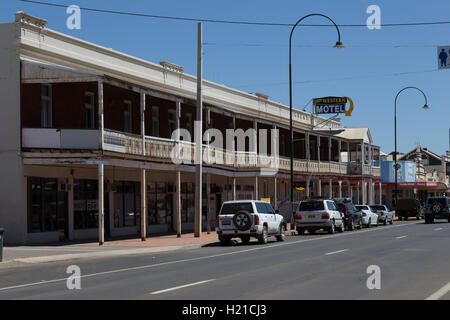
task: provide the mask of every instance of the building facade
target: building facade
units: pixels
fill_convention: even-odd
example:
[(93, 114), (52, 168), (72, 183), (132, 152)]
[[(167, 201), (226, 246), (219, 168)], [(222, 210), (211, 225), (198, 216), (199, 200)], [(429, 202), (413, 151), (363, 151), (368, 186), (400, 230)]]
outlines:
[[(425, 205), (427, 197), (442, 195), (448, 193), (450, 175), (447, 171), (448, 162), (446, 161), (445, 156), (440, 156), (421, 146), (417, 147), (406, 153), (398, 156), (397, 180), (399, 193), (397, 198), (417, 198)], [(394, 206), (393, 199), (395, 199), (395, 162), (385, 157), (381, 163), (381, 167), (384, 203), (393, 208)]]
[[(0, 225), (6, 229), (5, 240), (7, 244), (39, 243), (131, 235), (146, 235), (193, 230), (197, 218), (204, 228), (214, 228), (216, 215), (223, 200), (268, 198), (275, 208), (289, 196), (290, 144), (288, 107), (270, 100), (263, 94), (250, 94), (204, 80), (201, 134), (213, 128), (225, 138), (230, 131), (255, 129), (256, 134), (241, 141), (231, 135), (232, 143), (214, 147), (208, 132), (200, 146), (184, 136), (173, 134), (182, 128), (192, 137), (197, 135), (196, 77), (184, 73), (183, 68), (167, 62), (155, 64), (48, 29), (45, 20), (19, 12), (14, 23), (0, 24), (1, 51), (0, 56), (0, 130), (3, 138), (0, 147), (0, 171), (2, 179), (0, 186)], [(294, 201), (313, 195), (336, 197), (352, 197), (357, 204), (381, 202), (380, 148), (374, 145), (368, 128), (343, 128), (339, 121), (327, 119), (299, 110), (293, 110), (295, 183), (305, 186), (304, 190), (297, 192)], [(202, 185), (196, 182), (195, 146), (201, 147)], [(195, 197), (201, 187), (202, 209), (195, 211)], [(178, 156), (181, 162), (174, 161), (174, 151)]]

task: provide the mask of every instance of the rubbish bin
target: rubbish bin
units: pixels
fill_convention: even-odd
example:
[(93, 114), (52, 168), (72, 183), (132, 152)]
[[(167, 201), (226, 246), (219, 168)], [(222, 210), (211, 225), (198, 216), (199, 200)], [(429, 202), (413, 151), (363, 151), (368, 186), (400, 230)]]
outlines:
[(0, 228), (0, 262), (2, 262), (3, 256), (3, 239), (4, 229), (2, 228)]

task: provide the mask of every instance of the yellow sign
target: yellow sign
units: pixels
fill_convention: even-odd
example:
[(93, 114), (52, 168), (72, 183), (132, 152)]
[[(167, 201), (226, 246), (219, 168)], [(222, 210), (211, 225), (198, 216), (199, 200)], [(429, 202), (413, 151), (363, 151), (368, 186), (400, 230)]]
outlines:
[(351, 114), (354, 108), (354, 104), (352, 99), (348, 97), (345, 97), (350, 103), (349, 109), (347, 110), (345, 110), (345, 116), (351, 116)]
[(260, 201), (262, 201), (266, 202), (270, 204), (270, 198), (261, 198)]

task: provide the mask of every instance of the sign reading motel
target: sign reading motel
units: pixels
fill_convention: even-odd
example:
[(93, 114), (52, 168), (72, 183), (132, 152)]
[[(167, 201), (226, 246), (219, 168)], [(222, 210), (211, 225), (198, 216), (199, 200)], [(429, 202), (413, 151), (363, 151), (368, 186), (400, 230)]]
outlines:
[(347, 97), (325, 97), (323, 98), (319, 98), (313, 99), (313, 103), (315, 108), (315, 113), (318, 114), (331, 114), (344, 113), (346, 112), (345, 108), (347, 101)]

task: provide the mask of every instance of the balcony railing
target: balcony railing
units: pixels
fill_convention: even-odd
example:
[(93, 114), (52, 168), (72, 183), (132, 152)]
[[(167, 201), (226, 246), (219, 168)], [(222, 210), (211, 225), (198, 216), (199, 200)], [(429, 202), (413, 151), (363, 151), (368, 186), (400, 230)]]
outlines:
[[(99, 130), (67, 129), (24, 128), (22, 132), (22, 145), (26, 148), (73, 149), (85, 149), (99, 150)], [(254, 152), (235, 152), (203, 145), (202, 150), (203, 163), (238, 169), (277, 169), (290, 171), (290, 157), (274, 157), (266, 155), (259, 155)], [(195, 144), (187, 141), (176, 141), (169, 139), (145, 136), (145, 156), (156, 161), (178, 163), (195, 163)], [(295, 159), (293, 164), (295, 173), (313, 173), (326, 174), (380, 176), (380, 168), (358, 163), (321, 162), (313, 160)], [(139, 156), (143, 155), (142, 136), (107, 129), (103, 131), (103, 146), (104, 150)]]

